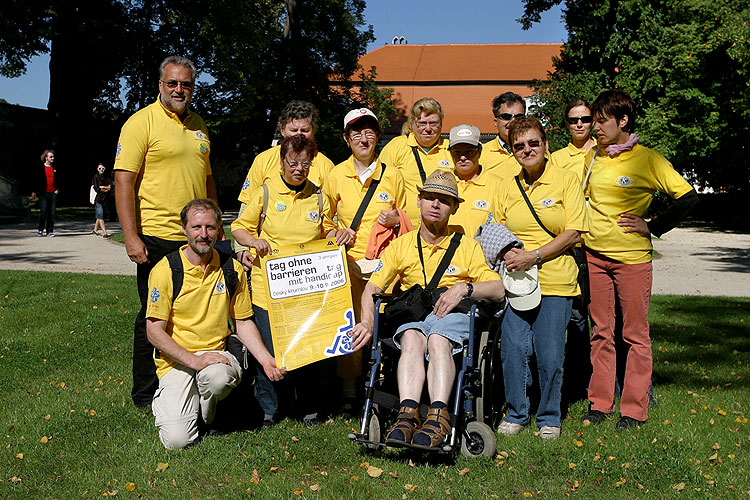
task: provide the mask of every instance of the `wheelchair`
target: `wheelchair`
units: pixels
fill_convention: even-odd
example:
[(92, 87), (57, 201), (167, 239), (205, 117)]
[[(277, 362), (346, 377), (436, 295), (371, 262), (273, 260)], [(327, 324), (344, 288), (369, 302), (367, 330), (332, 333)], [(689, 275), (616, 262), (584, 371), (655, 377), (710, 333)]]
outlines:
[[(495, 427), (502, 417), (501, 409), (504, 398), (499, 345), (501, 320), (508, 303), (494, 303), (472, 300), (469, 312), (471, 333), (461, 352), (454, 355), (456, 366), (456, 378), (448, 406), (450, 415), (451, 429), (442, 447), (432, 450), (419, 448), (420, 452), (444, 454), (455, 456), (459, 450), (462, 455), (470, 457), (493, 457), (496, 452), (496, 440)], [(371, 350), (365, 385), (365, 400), (362, 412), (359, 432), (349, 434), (349, 439), (371, 450), (379, 450), (386, 446), (385, 432), (398, 416), (400, 402), (396, 380), (396, 370), (400, 354), (389, 333), (384, 332), (382, 308), (393, 296), (377, 294), (372, 297), (375, 302), (375, 317)], [(420, 409), (423, 421), (428, 408), (425, 383)], [(405, 443), (401, 447), (411, 448), (411, 444)]]

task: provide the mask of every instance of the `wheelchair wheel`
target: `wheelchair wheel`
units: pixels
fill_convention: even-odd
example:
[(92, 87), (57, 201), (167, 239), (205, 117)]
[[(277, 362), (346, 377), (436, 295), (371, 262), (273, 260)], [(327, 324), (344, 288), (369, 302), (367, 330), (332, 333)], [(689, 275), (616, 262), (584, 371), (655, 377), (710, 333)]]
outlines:
[[(382, 428), (376, 407), (374, 406), (366, 429), (368, 441), (378, 442), (382, 442)], [(370, 449), (376, 450), (382, 447), (374, 444), (373, 444), (367, 444), (366, 447)]]
[(481, 393), (475, 400), (477, 420), (493, 427), (499, 418), (499, 400), (498, 396), (500, 388), (498, 387), (501, 383), (501, 368), (499, 348), (496, 344), (490, 346), (490, 339), (494, 339), (490, 331), (483, 331), (480, 340), (480, 345), (484, 347), (479, 357), (480, 369)]
[(468, 457), (478, 457), (482, 456), (489, 457), (494, 457), (497, 445), (495, 432), (486, 424), (478, 421), (472, 421), (467, 424), (461, 444), (461, 454)]

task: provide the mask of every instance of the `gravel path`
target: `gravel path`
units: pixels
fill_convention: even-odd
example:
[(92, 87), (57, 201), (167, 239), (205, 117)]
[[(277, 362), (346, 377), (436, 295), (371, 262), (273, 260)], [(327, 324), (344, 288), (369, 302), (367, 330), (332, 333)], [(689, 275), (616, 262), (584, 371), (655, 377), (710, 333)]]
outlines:
[[(750, 234), (720, 232), (691, 228), (678, 228), (669, 232), (661, 239), (654, 239), (655, 248), (661, 256), (654, 261), (654, 275), (653, 294), (750, 296)], [(135, 265), (128, 259), (123, 245), (92, 234), (93, 220), (65, 219), (56, 222), (56, 238), (40, 237), (36, 236), (36, 221), (27, 221), (15, 224), (0, 225), (0, 269), (58, 271), (106, 274), (135, 275)], [(108, 230), (113, 233), (121, 231), (117, 223), (107, 223)], [(227, 219), (232, 220), (232, 214), (227, 214)]]

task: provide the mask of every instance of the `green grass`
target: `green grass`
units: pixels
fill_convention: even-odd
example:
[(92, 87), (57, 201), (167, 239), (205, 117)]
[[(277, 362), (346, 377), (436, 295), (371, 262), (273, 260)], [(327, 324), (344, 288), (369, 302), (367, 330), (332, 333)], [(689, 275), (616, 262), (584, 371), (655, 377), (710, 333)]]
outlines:
[[(544, 443), (529, 430), (516, 437), (498, 439), (498, 455), (493, 459), (459, 458), (454, 462), (431, 463), (419, 456), (389, 449), (378, 457), (349, 442), (346, 436), (357, 423), (340, 417), (312, 431), (290, 420), (270, 429), (206, 438), (201, 444), (179, 451), (166, 452), (159, 442), (150, 411), (133, 408), (129, 398), (132, 323), (137, 307), (134, 277), (2, 271), (0, 275), (0, 411), (3, 426), (0, 441), (0, 499), (62, 499), (116, 497), (173, 499), (248, 498), (248, 489), (253, 498), (410, 498), (582, 498), (749, 498), (748, 464), (750, 393), (748, 389), (750, 354), (749, 299), (660, 296), (653, 298), (654, 378), (658, 402), (644, 428), (627, 432), (615, 431), (614, 420), (586, 428), (577, 422), (585, 404), (571, 406), (560, 440)], [(367, 465), (384, 470), (378, 478), (368, 476)]]
[[(119, 243), (124, 244), (124, 239), (123, 234), (118, 232), (112, 234), (111, 240)], [(232, 236), (231, 231), (230, 224), (224, 224), (225, 235), (227, 239), (232, 241), (234, 240)]]

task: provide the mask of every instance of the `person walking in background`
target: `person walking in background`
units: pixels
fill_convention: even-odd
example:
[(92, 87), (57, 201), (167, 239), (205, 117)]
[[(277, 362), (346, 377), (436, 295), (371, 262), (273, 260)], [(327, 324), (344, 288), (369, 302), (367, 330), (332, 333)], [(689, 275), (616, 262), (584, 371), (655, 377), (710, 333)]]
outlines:
[(135, 321), (134, 336), (132, 399), (137, 406), (150, 406), (158, 383), (153, 358), (153, 347), (147, 339), (145, 314), (148, 292), (148, 278), (152, 267), (167, 254), (180, 248), (186, 241), (181, 225), (180, 212), (187, 203), (196, 198), (217, 198), (209, 160), (210, 143), (206, 125), (200, 117), (189, 110), (196, 79), (196, 69), (192, 61), (180, 56), (170, 56), (162, 61), (159, 70), (159, 96), (156, 102), (136, 112), (124, 125), (118, 142), (115, 163), (115, 190), (116, 204), (128, 255), (137, 265), (137, 283), (141, 306)]
[[(40, 236), (45, 236), (45, 229), (47, 237), (54, 237), (54, 221), (56, 206), (57, 196), (59, 192), (56, 181), (56, 170), (54, 166), (55, 154), (53, 150), (45, 150), (41, 157), (41, 161), (44, 162), (42, 168), (39, 173), (34, 189), (38, 191), (38, 196), (40, 212), (37, 235)], [(32, 191), (31, 196), (32, 200), (37, 198), (37, 191)]]
[(99, 235), (98, 229), (101, 227), (103, 237), (108, 239), (111, 235), (107, 232), (104, 220), (104, 208), (112, 188), (111, 182), (109, 178), (105, 173), (105, 166), (100, 162), (97, 167), (97, 172), (92, 180), (92, 185), (96, 193), (96, 197), (94, 202), (95, 210), (95, 225), (92, 234)]

